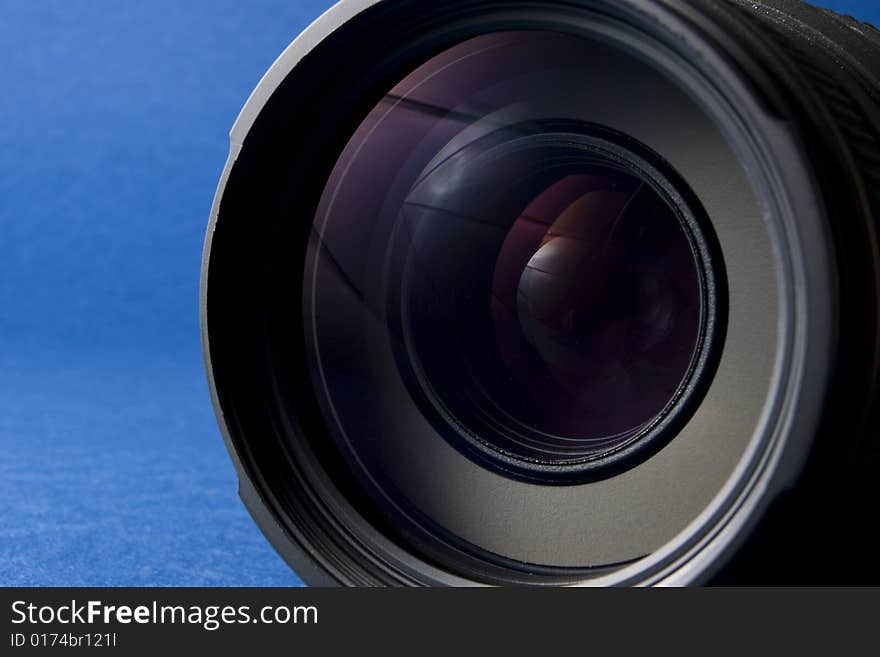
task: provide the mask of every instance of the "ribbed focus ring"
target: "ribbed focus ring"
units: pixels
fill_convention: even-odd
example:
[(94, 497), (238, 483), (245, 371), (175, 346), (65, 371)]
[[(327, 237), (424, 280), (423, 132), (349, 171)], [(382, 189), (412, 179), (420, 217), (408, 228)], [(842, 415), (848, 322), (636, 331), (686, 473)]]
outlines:
[[(828, 10), (822, 10), (800, 3), (766, 0), (760, 3), (731, 0), (733, 4), (748, 21), (785, 53), (813, 88), (830, 113), (850, 150), (860, 174), (865, 178), (867, 193), (871, 196), (872, 208), (880, 209), (880, 185), (874, 184), (880, 180), (880, 89), (860, 71), (868, 71), (880, 75), (880, 32), (873, 26)], [(847, 42), (831, 42), (826, 33), (837, 24), (848, 29), (841, 35)]]
[[(848, 399), (845, 406), (854, 433), (871, 436), (876, 433), (867, 428), (878, 422), (878, 372), (880, 368), (880, 329), (878, 325), (878, 299), (880, 295), (880, 156), (880, 32), (873, 26), (828, 10), (823, 10), (792, 0), (765, 0), (758, 2), (731, 1), (743, 18), (773, 44), (796, 68), (827, 112), (840, 138), (832, 140), (823, 134), (811, 136), (812, 141), (836, 142), (829, 151), (812, 153), (826, 172), (833, 172), (838, 178), (829, 180), (820, 172), (840, 251), (842, 314), (846, 338), (861, 347), (849, 347), (857, 364), (846, 373), (849, 378), (854, 370), (858, 375), (847, 380), (847, 387), (865, 394), (860, 400)], [(876, 462), (880, 439), (864, 439), (850, 463)], [(842, 215), (841, 206), (862, 216)], [(835, 165), (823, 160), (829, 156), (836, 159)]]

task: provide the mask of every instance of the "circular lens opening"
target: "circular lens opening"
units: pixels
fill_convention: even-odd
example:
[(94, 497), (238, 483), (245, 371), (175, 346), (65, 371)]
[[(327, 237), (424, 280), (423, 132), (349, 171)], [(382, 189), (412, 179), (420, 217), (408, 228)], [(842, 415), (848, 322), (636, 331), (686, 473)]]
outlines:
[(303, 297), (313, 378), (334, 438), (356, 472), (394, 497), (411, 450), (436, 451), (441, 440), (478, 465), (503, 476), (547, 485), (576, 484), (607, 478), (647, 459), (677, 433), (707, 387), (719, 303), (714, 239), (699, 202), (670, 164), (639, 140), (599, 120), (603, 104), (622, 114), (632, 109), (615, 94), (592, 95), (575, 85), (591, 79), (584, 66), (620, 56), (602, 45), (550, 32), (487, 33), (440, 53), (388, 91), (355, 132), (335, 166), (320, 203), (309, 248)]
[(402, 208), (393, 252), (398, 266), (393, 276), (401, 281), (400, 328), (405, 338), (396, 356), (401, 369), (410, 371), (423, 405), (452, 439), (462, 437), (491, 457), (552, 466), (592, 461), (605, 457), (650, 433), (682, 394), (694, 366), (703, 334), (704, 294), (699, 251), (680, 208), (664, 189), (672, 186), (636, 152), (589, 127), (542, 122), (509, 127), (476, 140), (431, 164), (410, 190)]

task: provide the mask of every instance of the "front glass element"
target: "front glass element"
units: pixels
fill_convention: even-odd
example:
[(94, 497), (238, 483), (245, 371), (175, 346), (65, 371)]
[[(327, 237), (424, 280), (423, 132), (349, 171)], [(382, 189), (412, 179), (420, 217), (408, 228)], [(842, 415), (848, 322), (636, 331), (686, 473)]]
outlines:
[(348, 456), (366, 469), (406, 443), (408, 450), (442, 439), (469, 456), (491, 461), (558, 466), (599, 460), (637, 442), (673, 408), (694, 367), (705, 323), (703, 276), (692, 233), (679, 210), (677, 197), (643, 146), (567, 111), (572, 94), (590, 102), (584, 88), (572, 88), (585, 59), (597, 55), (578, 39), (546, 32), (513, 32), (480, 36), (442, 53), (406, 77), (370, 113), (347, 146), (327, 186), (315, 221), (305, 278), (305, 314), (314, 383), (321, 393), (324, 412)]

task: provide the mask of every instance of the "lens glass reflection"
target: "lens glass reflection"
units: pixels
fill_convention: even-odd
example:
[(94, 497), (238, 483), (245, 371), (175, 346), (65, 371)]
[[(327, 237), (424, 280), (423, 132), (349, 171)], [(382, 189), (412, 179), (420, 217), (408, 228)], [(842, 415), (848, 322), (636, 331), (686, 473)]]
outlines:
[(634, 153), (607, 136), (596, 137), (559, 108), (589, 101), (571, 98), (571, 81), (582, 75), (588, 48), (576, 39), (550, 32), (493, 34), (473, 39), (436, 57), (397, 85), (369, 115), (346, 148), (329, 182), (316, 220), (306, 278), (306, 321), (311, 327), (315, 383), (325, 392), (324, 407), (353, 449), (363, 455), (435, 438), (460, 441), (527, 462), (562, 464), (598, 458), (634, 441), (665, 413), (686, 382), (698, 348), (703, 318), (701, 276), (691, 237), (672, 201)]

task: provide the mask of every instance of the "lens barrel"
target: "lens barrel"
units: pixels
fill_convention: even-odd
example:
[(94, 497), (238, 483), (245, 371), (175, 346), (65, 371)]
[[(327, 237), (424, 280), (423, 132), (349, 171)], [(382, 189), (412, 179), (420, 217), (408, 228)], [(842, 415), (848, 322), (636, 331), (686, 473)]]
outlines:
[(880, 33), (869, 25), (793, 0), (665, 0), (493, 1), (346, 0), (327, 12), (281, 55), (252, 95), (233, 128), (231, 152), (214, 201), (204, 254), (201, 296), (202, 339), (213, 401), (246, 506), (278, 552), (308, 583), (351, 585), (577, 585), (877, 583), (878, 409), (880, 278)]

